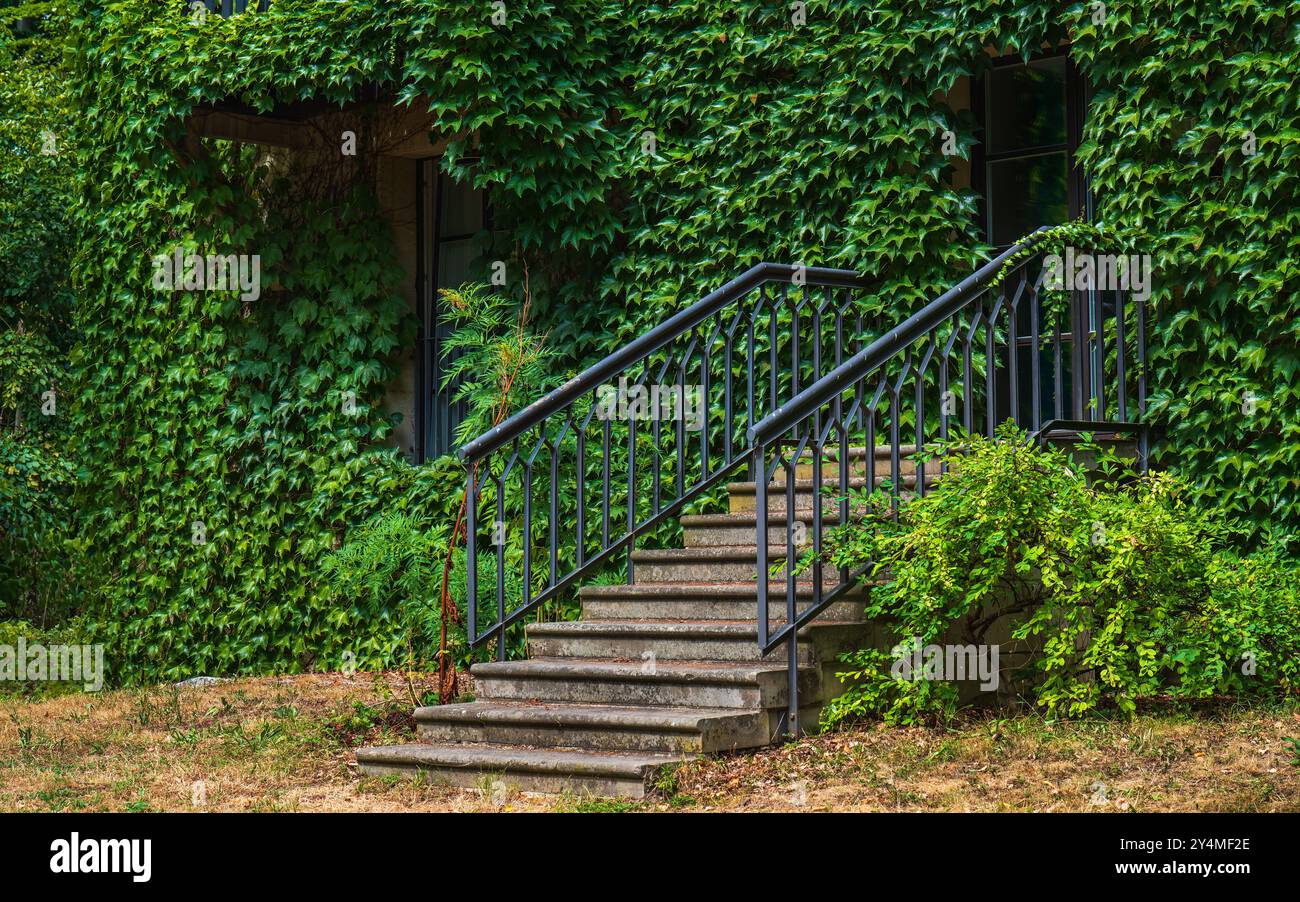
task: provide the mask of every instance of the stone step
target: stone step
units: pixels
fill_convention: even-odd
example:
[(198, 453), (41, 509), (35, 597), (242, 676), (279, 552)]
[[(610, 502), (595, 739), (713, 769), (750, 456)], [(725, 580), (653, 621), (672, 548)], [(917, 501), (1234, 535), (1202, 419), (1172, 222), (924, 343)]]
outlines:
[[(755, 511), (757, 482), (728, 482), (729, 511), (733, 514)], [(813, 509), (814, 481), (797, 479), (794, 485), (796, 515), (810, 515)], [(839, 510), (842, 494), (838, 480), (822, 482), (820, 489), (824, 514)], [(768, 486), (768, 513), (786, 514), (789, 499), (786, 486), (773, 483)], [(902, 494), (909, 495), (916, 489), (916, 475), (903, 476), (899, 484)], [(867, 487), (867, 480), (863, 478), (850, 479), (849, 491), (851, 495)], [(888, 483), (878, 478), (872, 485), (874, 491), (884, 491)], [(858, 505), (850, 504), (851, 513), (862, 511)], [(927, 485), (933, 484), (927, 476)]]
[[(584, 619), (645, 620), (681, 619), (686, 620), (757, 620), (757, 587), (751, 582), (747, 584), (698, 582), (694, 583), (649, 583), (584, 586), (580, 590)], [(860, 621), (864, 618), (865, 590), (855, 586), (826, 608), (818, 618), (839, 622)], [(786, 608), (786, 583), (769, 583), (768, 615), (773, 623), (784, 621)], [(796, 602), (800, 612), (812, 602), (812, 587), (810, 583), (797, 583)], [(827, 582), (823, 588), (827, 593), (833, 586)]]
[(415, 711), (419, 739), (436, 743), (466, 742), (545, 747), (582, 747), (604, 750), (688, 755), (757, 747), (772, 741), (770, 719), (766, 712), (756, 710), (551, 704), (531, 702), (480, 701), (467, 704), (423, 707)]
[(390, 774), (421, 775), (436, 783), (465, 787), (481, 786), (492, 793), (498, 780), (506, 788), (529, 792), (558, 793), (568, 791), (596, 796), (642, 798), (653, 784), (661, 768), (680, 762), (684, 756), (680, 754), (656, 754), (640, 752), (604, 752), (587, 749), (540, 749), (518, 746), (461, 743), (445, 744), (411, 743), (396, 746), (363, 748), (356, 751), (359, 768), (364, 775), (379, 776)]
[[(522, 661), (479, 663), (470, 668), (480, 697), (489, 700), (534, 700), (572, 703), (672, 707), (764, 709), (785, 706), (787, 693), (785, 666), (777, 664), (660, 661), (628, 663), (594, 659), (560, 658), (536, 658)], [(800, 697), (815, 698), (820, 684), (819, 674), (809, 666), (800, 667)]]
[[(823, 480), (839, 480), (841, 467), (838, 449), (823, 449), (821, 456)], [(875, 450), (874, 471), (877, 479), (889, 477), (894, 472), (890, 447), (878, 445)], [(849, 477), (865, 478), (867, 470), (867, 456), (865, 448), (851, 448), (847, 457)], [(914, 475), (918, 469), (918, 461), (912, 458), (916, 453), (916, 445), (905, 445), (900, 448), (899, 475)], [(795, 480), (812, 480), (814, 469), (811, 452), (806, 452), (795, 462)], [(927, 474), (938, 475), (942, 470), (941, 462), (938, 458), (926, 461), (924, 469)], [(787, 472), (783, 466), (772, 476), (777, 484), (784, 485)]]
[[(757, 625), (752, 617), (746, 620), (733, 621), (713, 620), (684, 621), (680, 620), (592, 620), (530, 624), (526, 627), (529, 653), (532, 657), (604, 659), (642, 661), (727, 661), (750, 662), (762, 660), (785, 661), (785, 648), (777, 648), (765, 656), (759, 654)], [(820, 619), (801, 630), (800, 660), (807, 663), (834, 659), (836, 654), (851, 647), (853, 638), (863, 638), (864, 632), (861, 623), (835, 623)]]
[[(742, 546), (755, 547), (757, 536), (757, 516), (752, 510), (746, 513), (689, 515), (680, 517), (685, 547)], [(768, 514), (768, 545), (784, 545), (787, 540), (787, 513), (783, 510)], [(811, 504), (806, 517), (795, 516), (793, 529), (801, 533), (805, 543), (811, 542), (813, 533)], [(838, 508), (823, 513), (822, 526), (824, 537), (839, 524)]]
[[(633, 575), (636, 582), (688, 582), (707, 581), (753, 583), (757, 576), (757, 556), (753, 546), (697, 546), (692, 548), (638, 549), (632, 553)], [(772, 579), (784, 578), (787, 546), (782, 544), (768, 548), (768, 565)], [(832, 584), (838, 581), (838, 571), (828, 564), (822, 564), (823, 580)], [(796, 549), (796, 554), (800, 557), (811, 553), (811, 545)], [(800, 580), (812, 580), (812, 572), (808, 570), (798, 576)]]

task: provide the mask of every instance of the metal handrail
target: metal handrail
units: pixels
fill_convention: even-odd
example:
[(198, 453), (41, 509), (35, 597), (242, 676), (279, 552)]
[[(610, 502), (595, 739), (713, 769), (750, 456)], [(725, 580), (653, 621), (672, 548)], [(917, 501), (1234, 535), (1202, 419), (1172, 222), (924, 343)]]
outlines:
[(751, 444), (769, 442), (786, 431), (796, 422), (857, 381), (926, 333), (949, 318), (957, 310), (964, 306), (995, 276), (1006, 261), (1022, 251), (1032, 249), (1035, 242), (1034, 237), (1047, 230), (1045, 226), (1036, 230), (1022, 242), (1011, 246), (895, 328), (881, 336), (864, 349), (751, 428), (747, 436)]
[[(870, 284), (858, 272), (762, 262), (681, 311), (459, 449), (466, 471), (466, 556), (467, 634), (472, 647), (497, 637), (497, 657), (505, 659), (506, 629), (625, 552), (628, 583), (633, 581), (632, 550), (639, 539), (751, 460), (745, 430), (863, 343), (869, 330), (855, 297)], [(695, 434), (657, 412), (615, 424), (606, 414), (594, 420), (600, 397), (618, 381), (618, 388), (699, 389), (706, 420)], [(481, 581), (495, 583), (495, 613), (480, 606), (479, 546), (493, 522), (495, 573)], [(512, 552), (523, 556), (506, 567), (505, 521), (522, 522), (523, 536)], [(507, 606), (507, 572), (523, 571), (519, 606)], [(480, 624), (480, 613), (493, 622)]]
[(790, 282), (797, 272), (802, 272), (810, 284), (820, 287), (865, 288), (868, 284), (857, 272), (847, 270), (815, 267), (802, 267), (764, 262), (756, 265), (592, 366), (459, 449), (458, 456), (465, 463), (472, 464), (498, 449), (548, 417), (568, 406), (587, 392), (617, 376), (628, 367), (694, 328), (763, 282)]

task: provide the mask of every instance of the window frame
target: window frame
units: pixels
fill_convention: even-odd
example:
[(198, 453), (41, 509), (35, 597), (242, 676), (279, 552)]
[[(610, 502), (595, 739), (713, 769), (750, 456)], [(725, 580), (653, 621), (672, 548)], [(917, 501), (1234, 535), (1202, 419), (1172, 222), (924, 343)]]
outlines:
[[(1081, 216), (1090, 222), (1093, 217), (1093, 204), (1089, 183), (1077, 163), (1077, 149), (1081, 141), (1089, 91), (1085, 79), (1074, 64), (1068, 44), (1061, 44), (1056, 48), (1033, 55), (1027, 60), (1017, 54), (991, 59), (988, 69), (973, 80), (971, 95), (971, 106), (976, 125), (977, 140), (972, 153), (971, 186), (978, 198), (976, 215), (979, 234), (997, 252), (1007, 249), (1011, 244), (993, 245), (988, 192), (988, 164), (1064, 152), (1066, 156), (1067, 217), (1071, 222)], [(1066, 142), (990, 153), (987, 149), (987, 118), (990, 86), (988, 72), (1000, 68), (1009, 68), (1062, 57), (1065, 62), (1065, 95)]]

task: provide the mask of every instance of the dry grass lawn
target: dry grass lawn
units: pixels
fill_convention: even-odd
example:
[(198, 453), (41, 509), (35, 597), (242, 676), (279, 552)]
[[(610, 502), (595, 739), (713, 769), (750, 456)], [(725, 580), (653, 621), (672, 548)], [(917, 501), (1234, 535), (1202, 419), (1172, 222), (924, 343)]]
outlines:
[(1300, 811), (1300, 769), (1288, 737), (1300, 737), (1300, 709), (1293, 705), (1266, 709), (1224, 708), (1191, 713), (1160, 712), (1124, 722), (1098, 720), (1054, 725), (1032, 715), (1000, 720), (971, 715), (952, 728), (863, 728), (757, 752), (691, 762), (663, 779), (656, 798), (639, 803), (468, 791), (398, 779), (357, 778), (353, 749), (360, 745), (408, 741), (413, 734), (410, 694), (400, 674), (314, 675), (227, 681), (210, 687), (133, 689), (33, 700), (0, 697), (0, 811), (482, 811), (500, 808), (515, 811)]

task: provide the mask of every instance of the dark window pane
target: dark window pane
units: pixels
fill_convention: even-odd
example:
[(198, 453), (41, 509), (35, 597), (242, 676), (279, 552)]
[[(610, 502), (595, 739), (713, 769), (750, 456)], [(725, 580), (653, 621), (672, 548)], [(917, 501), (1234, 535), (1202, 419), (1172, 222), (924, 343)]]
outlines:
[(988, 76), (988, 120), (987, 149), (990, 154), (1066, 143), (1067, 138), (1065, 115), (1066, 105), (1066, 62), (1064, 56), (1021, 65), (993, 69)]
[[(1040, 396), (1039, 423), (1045, 423), (1056, 418), (1057, 391), (1061, 391), (1061, 411), (1065, 419), (1070, 418), (1072, 401), (1072, 362), (1070, 342), (1062, 341), (1061, 386), (1056, 385), (1054, 348), (1049, 337), (1043, 337), (1039, 355), (1039, 384)], [(1032, 422), (1033, 399), (1032, 392), (1032, 349), (1025, 347), (1018, 350), (1018, 365), (1020, 369), (1019, 392), (1019, 416), (1022, 423)]]
[(440, 233), (443, 238), (460, 237), (471, 235), (483, 229), (483, 194), (481, 190), (473, 188), (468, 182), (457, 183), (444, 175), (440, 180), (440, 188), (442, 192), (442, 221), (440, 225)]
[(482, 281), (487, 277), (480, 241), (470, 238), (442, 242), (439, 249), (438, 288), (456, 288), (469, 281)]
[(1067, 163), (1064, 151), (1030, 157), (993, 162), (987, 165), (988, 202), (991, 244), (1008, 245), (1039, 226), (1060, 224), (1068, 221)]

